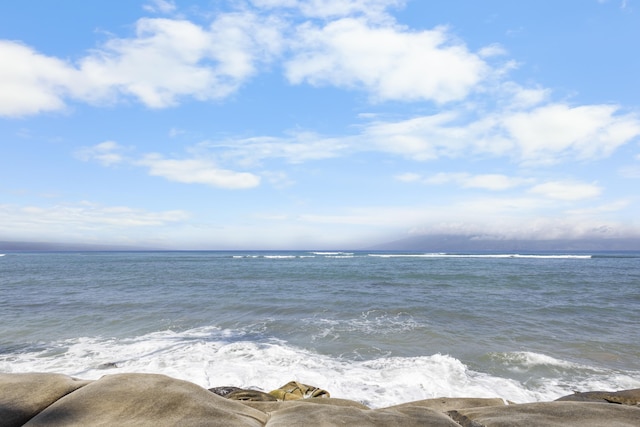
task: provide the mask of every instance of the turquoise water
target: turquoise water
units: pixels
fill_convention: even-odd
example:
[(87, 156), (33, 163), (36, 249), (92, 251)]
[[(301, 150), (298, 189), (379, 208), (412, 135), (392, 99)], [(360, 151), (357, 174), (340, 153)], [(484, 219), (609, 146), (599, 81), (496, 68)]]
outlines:
[(375, 406), (439, 396), (497, 396), (516, 401), (548, 400), (578, 390), (640, 388), (640, 254), (451, 254), (344, 252), (123, 252), (27, 253), (6, 253), (0, 260), (0, 372), (51, 371), (93, 379), (114, 372), (157, 372), (186, 379), (208, 387), (227, 385), (272, 389), (294, 379), (328, 389), (336, 397), (351, 398)]

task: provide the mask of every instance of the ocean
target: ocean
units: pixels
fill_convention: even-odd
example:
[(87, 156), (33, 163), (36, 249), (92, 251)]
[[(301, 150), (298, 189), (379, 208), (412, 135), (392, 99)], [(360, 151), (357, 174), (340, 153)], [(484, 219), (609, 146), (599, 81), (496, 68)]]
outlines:
[(0, 256), (0, 372), (57, 372), (88, 380), (123, 372), (161, 373), (206, 387), (233, 386), (269, 391), (294, 380), (327, 390), (334, 397), (356, 400), (374, 408), (434, 397), (498, 397), (518, 403), (552, 400), (576, 391), (640, 389), (640, 253), (466, 254), (379, 252), (325, 252), (179, 251), (175, 252), (6, 252)]

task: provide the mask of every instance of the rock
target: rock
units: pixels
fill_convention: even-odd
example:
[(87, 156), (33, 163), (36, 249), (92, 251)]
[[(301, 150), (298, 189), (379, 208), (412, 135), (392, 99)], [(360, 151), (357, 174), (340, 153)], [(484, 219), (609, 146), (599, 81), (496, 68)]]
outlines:
[(342, 407), (351, 407), (365, 410), (369, 410), (370, 408), (358, 402), (346, 399), (330, 398), (324, 398), (320, 399), (311, 399), (299, 400), (281, 401), (269, 402), (247, 401), (243, 401), (243, 403), (254, 408), (268, 413), (278, 411), (302, 403), (312, 405), (312, 404), (323, 405), (332, 405)]
[(612, 405), (608, 403), (555, 401), (557, 402), (547, 402), (461, 409), (448, 412), (452, 419), (464, 427), (526, 427), (572, 427), (638, 427), (640, 423), (640, 408), (621, 405)]
[(240, 403), (216, 395), (194, 384), (160, 375), (150, 374), (118, 374), (105, 376), (59, 399), (25, 424), (25, 427), (74, 427), (97, 426), (139, 426), (143, 427), (180, 426), (260, 427), (264, 426), (267, 420), (266, 414)]
[(275, 390), (268, 392), (273, 396), (282, 401), (321, 397), (326, 398), (330, 397), (329, 392), (316, 387), (304, 384), (295, 381), (291, 381)]
[(614, 392), (601, 391), (585, 392), (576, 392), (572, 395), (564, 396), (555, 401), (571, 401), (604, 402), (628, 405), (640, 405), (640, 389), (631, 389), (629, 390), (625, 390)]
[(426, 426), (435, 427), (461, 427), (444, 414), (425, 408), (413, 406), (391, 409), (363, 409), (346, 406), (339, 406), (324, 404), (319, 405), (307, 403), (307, 400), (298, 400), (272, 413), (266, 427), (288, 427), (301, 425), (319, 427), (344, 426), (373, 427), (422, 427)]
[(270, 394), (255, 390), (243, 390), (241, 389), (230, 393), (225, 397), (232, 400), (247, 401), (276, 401), (278, 399)]
[(229, 394), (236, 391), (240, 391), (244, 389), (241, 388), (232, 386), (219, 386), (221, 387), (217, 387), (209, 388), (208, 390), (220, 396), (225, 397)]
[(4, 427), (21, 426), (44, 409), (62, 397), (92, 382), (79, 380), (64, 375), (43, 373), (26, 373), (12, 374), (0, 373), (0, 424)]
[(401, 408), (407, 406), (419, 406), (435, 410), (439, 412), (445, 412), (465, 408), (471, 408), (491, 406), (505, 406), (506, 404), (504, 400), (500, 398), (436, 398), (406, 403), (388, 408)]
[[(610, 392), (579, 393), (568, 397), (582, 401), (561, 401), (506, 405), (503, 399), (461, 398), (442, 398), (421, 400), (379, 409), (371, 409), (355, 401), (327, 397), (321, 398), (303, 398), (311, 396), (329, 396), (326, 391), (292, 381), (279, 389), (284, 393), (285, 400), (276, 401), (275, 396), (256, 390), (249, 390), (232, 387), (219, 387), (207, 390), (192, 383), (155, 374), (125, 374), (107, 375), (96, 381), (84, 381), (58, 374), (0, 374), (0, 427), (53, 427), (110, 426), (154, 427), (173, 426), (278, 427), (298, 425), (323, 426), (351, 425), (361, 427), (406, 427), (429, 426), (452, 427), (515, 427), (519, 426), (562, 427), (640, 427), (639, 389)], [(294, 400), (287, 399), (289, 393), (294, 396)]]

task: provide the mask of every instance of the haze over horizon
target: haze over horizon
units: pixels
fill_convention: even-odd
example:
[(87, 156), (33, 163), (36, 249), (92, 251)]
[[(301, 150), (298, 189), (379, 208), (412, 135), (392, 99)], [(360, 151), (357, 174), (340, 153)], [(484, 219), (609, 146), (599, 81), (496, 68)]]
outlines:
[(570, 0), (559, 2), (352, 0), (175, 0), (111, 1), (25, 0), (0, 4), (0, 131), (2, 143), (0, 193), (0, 241), (56, 242), (177, 249), (258, 249), (361, 248), (418, 236), (479, 236), (491, 240), (591, 240), (640, 239), (640, 88), (636, 82), (640, 71), (640, 8), (636, 0)]

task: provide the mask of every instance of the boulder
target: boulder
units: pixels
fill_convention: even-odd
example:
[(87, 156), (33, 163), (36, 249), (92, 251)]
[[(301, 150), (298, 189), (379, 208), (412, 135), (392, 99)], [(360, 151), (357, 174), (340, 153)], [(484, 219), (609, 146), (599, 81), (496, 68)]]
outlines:
[(350, 406), (339, 406), (328, 404), (311, 404), (306, 401), (296, 401), (269, 414), (269, 420), (265, 427), (288, 427), (301, 425), (319, 427), (346, 426), (371, 427), (422, 427), (426, 426), (439, 427), (461, 427), (446, 415), (429, 409), (416, 406), (410, 406), (392, 409), (363, 409)]
[(302, 384), (291, 382), (280, 388), (281, 401), (271, 394), (232, 387), (223, 387), (207, 390), (192, 383), (156, 374), (126, 374), (108, 375), (94, 381), (84, 381), (57, 374), (0, 374), (0, 427), (54, 427), (107, 426), (157, 427), (170, 426), (280, 427), (297, 425), (326, 426), (350, 425), (355, 426), (406, 427), (429, 426), (452, 427), (515, 427), (519, 426), (562, 427), (639, 427), (640, 423), (639, 389), (614, 392), (600, 392), (580, 393), (558, 401), (507, 405), (502, 398), (448, 398), (426, 399), (378, 409), (371, 409), (356, 401), (328, 397), (326, 391)]
[(143, 427), (178, 426), (263, 427), (267, 420), (266, 414), (243, 404), (217, 395), (192, 383), (156, 374), (117, 374), (103, 377), (59, 399), (25, 424), (26, 427), (137, 426)]
[(504, 400), (500, 398), (436, 398), (434, 399), (428, 399), (406, 403), (390, 407), (388, 408), (400, 408), (408, 406), (417, 406), (427, 408), (441, 412), (446, 412), (459, 409), (468, 408), (473, 408), (491, 406), (505, 406), (506, 404)]
[(300, 383), (296, 381), (291, 381), (275, 390), (268, 392), (277, 399), (281, 401), (314, 398), (330, 398), (330, 393), (325, 390), (313, 386)]
[(640, 405), (640, 389), (629, 389), (631, 390), (626, 390), (614, 392), (602, 391), (580, 392), (576, 392), (572, 395), (564, 396), (555, 401), (576, 401), (599, 402), (604, 402), (628, 405)]
[(90, 381), (78, 380), (65, 375), (42, 373), (22, 373), (14, 374), (0, 373), (0, 418), (2, 427), (20, 427), (51, 404), (66, 395), (92, 382)]
[(640, 408), (606, 403), (586, 402), (563, 402), (547, 402), (461, 409), (448, 412), (452, 419), (464, 427), (528, 427), (532, 426), (547, 427), (638, 427), (640, 423)]

